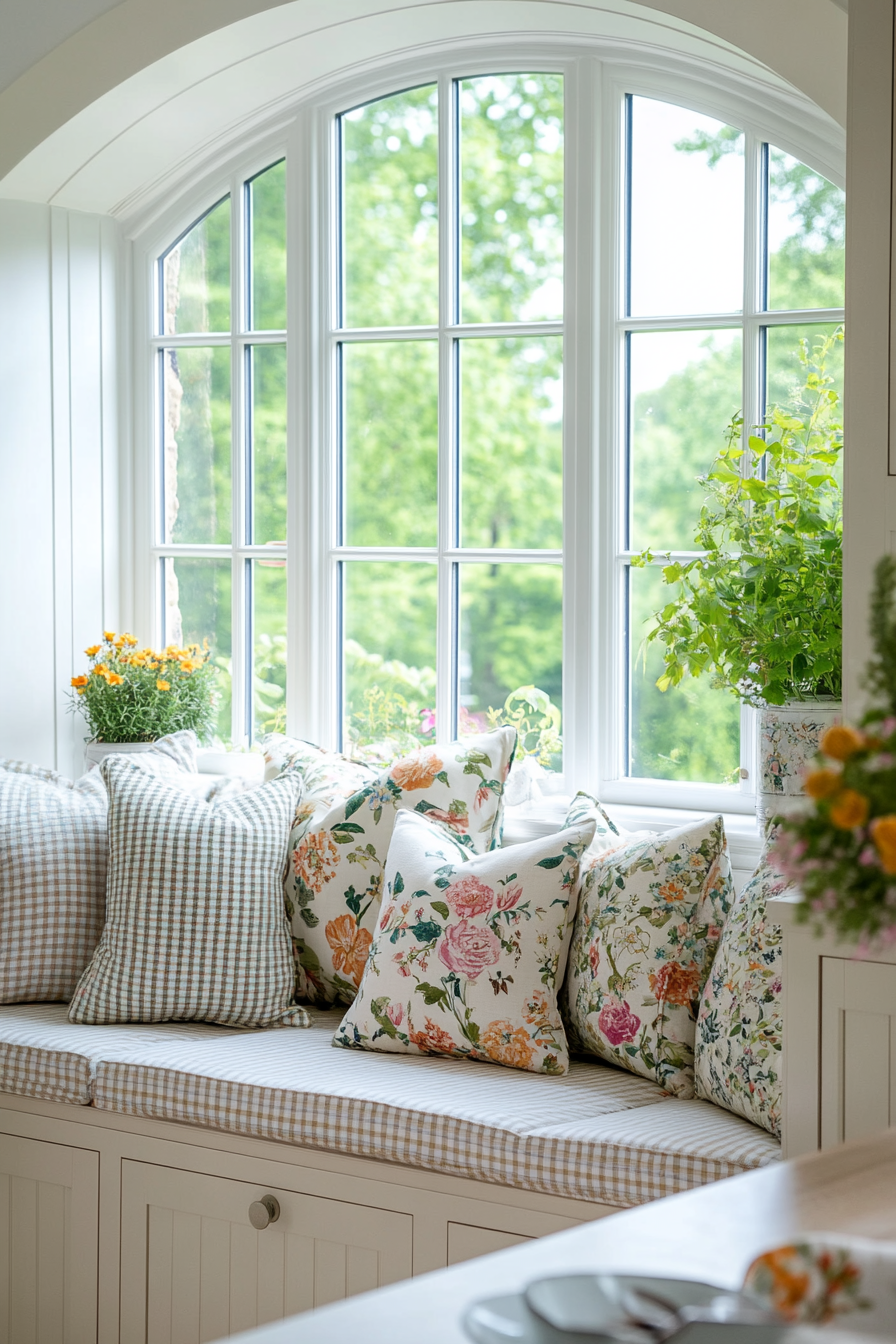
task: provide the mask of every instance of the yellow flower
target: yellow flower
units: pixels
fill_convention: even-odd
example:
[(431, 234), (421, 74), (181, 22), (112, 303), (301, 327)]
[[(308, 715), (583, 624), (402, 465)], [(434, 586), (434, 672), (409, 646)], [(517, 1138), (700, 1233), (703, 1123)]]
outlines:
[(819, 769), (813, 771), (806, 776), (804, 783), (805, 792), (814, 799), (819, 800), (830, 798), (839, 791), (842, 783), (842, 777), (839, 771), (828, 769)]
[(820, 748), (824, 754), (835, 760), (844, 761), (867, 744), (864, 734), (853, 728), (846, 725), (834, 725), (825, 732), (821, 739)]
[(97, 663), (92, 670), (92, 675), (98, 676), (104, 678), (108, 678), (109, 674), (108, 668), (102, 663)]
[(194, 662), (187, 658), (183, 658), (180, 663), (182, 670), (188, 673), (190, 673), (195, 670), (197, 666)]
[(89, 657), (95, 657), (99, 652), (102, 645), (94, 645), (89, 647), (85, 650), (85, 654)]
[(124, 678), (116, 673), (112, 672), (107, 675), (107, 680), (108, 684), (115, 686), (122, 684), (124, 682)]
[(844, 789), (830, 807), (830, 818), (834, 826), (840, 829), (849, 830), (864, 824), (867, 818), (869, 809), (869, 801), (854, 789)]
[(156, 679), (156, 685), (157, 689), (161, 691), (166, 691), (170, 690), (170, 684), (168, 681), (161, 679)]
[(122, 637), (125, 643), (132, 647), (138, 644), (137, 638), (129, 634), (124, 634)]
[(106, 630), (104, 633), (104, 639), (108, 642), (112, 642), (116, 637), (115, 632)]
[(872, 838), (881, 860), (881, 865), (884, 871), (889, 874), (896, 874), (896, 815), (890, 814), (875, 819), (870, 826)]
[(78, 687), (77, 690), (77, 694), (80, 696), (84, 695), (85, 691), (86, 688), (82, 687)]
[(114, 640), (114, 647), (119, 650), (125, 643), (125, 638), (122, 634)]
[(73, 687), (80, 688), (86, 687), (89, 679), (86, 675), (82, 675), (71, 678), (71, 684)]

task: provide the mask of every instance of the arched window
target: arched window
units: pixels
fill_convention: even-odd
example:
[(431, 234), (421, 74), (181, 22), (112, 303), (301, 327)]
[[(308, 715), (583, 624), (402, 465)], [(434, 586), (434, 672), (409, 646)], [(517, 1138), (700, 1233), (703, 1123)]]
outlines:
[(759, 426), (767, 401), (786, 402), (798, 385), (800, 339), (811, 348), (843, 320), (843, 202), (836, 157), (805, 108), (796, 117), (704, 80), (574, 55), (559, 61), (457, 62), (354, 105), (351, 98), (299, 113), (286, 159), (244, 177), (155, 261), (156, 546), (157, 615), (164, 640), (210, 638), (221, 672), (220, 734), (239, 738), (281, 728), (376, 758), (515, 718), (542, 764), (571, 786), (600, 787), (609, 800), (750, 809), (751, 714), (701, 678), (662, 694), (656, 646), (642, 648), (651, 613), (664, 603), (659, 566), (631, 567), (638, 552), (692, 554), (701, 496), (695, 477), (709, 469), (733, 415)]

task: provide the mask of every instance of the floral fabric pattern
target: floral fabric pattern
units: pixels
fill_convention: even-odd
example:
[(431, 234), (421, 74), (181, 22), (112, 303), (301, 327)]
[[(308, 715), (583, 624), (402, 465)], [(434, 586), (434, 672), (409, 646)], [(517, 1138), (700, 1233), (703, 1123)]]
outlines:
[(629, 840), (624, 846), (597, 858), (582, 876), (578, 911), (573, 929), (567, 978), (562, 1000), (571, 1046), (584, 1054), (592, 1054), (658, 1082), (671, 1096), (687, 1099), (694, 1096), (694, 1042), (698, 1002), (734, 895), (722, 818), (717, 816), (664, 835)]
[(789, 1325), (808, 1324), (823, 1326), (833, 1323), (880, 1340), (893, 1338), (896, 1300), (893, 1287), (896, 1270), (896, 1251), (892, 1244), (858, 1237), (840, 1236), (830, 1241), (823, 1236), (777, 1247), (757, 1257), (748, 1268), (742, 1288)]
[(311, 743), (271, 733), (264, 741), (265, 781), (275, 778), (287, 770), (296, 770), (303, 779), (306, 793), (320, 797), (329, 796), (333, 802), (350, 796), (376, 778), (377, 770), (362, 762), (352, 760), (340, 753), (328, 751)]
[(769, 914), (768, 901), (788, 887), (764, 855), (756, 872), (733, 904), (701, 1000), (696, 1032), (695, 1061), (697, 1095), (723, 1107), (781, 1137), (782, 967), (782, 929)]
[(515, 729), (505, 728), (445, 746), (427, 747), (377, 773), (364, 766), (360, 784), (347, 796), (340, 790), (351, 774), (330, 756), (322, 763), (311, 757), (303, 768), (295, 755), (286, 769), (304, 769), (307, 790), (320, 786), (322, 792), (307, 794), (298, 806), (290, 838), (290, 862), (284, 890), (297, 963), (297, 996), (320, 1004), (351, 1003), (358, 991), (380, 910), (384, 867), (397, 814), (409, 809), (448, 831), (469, 854), (484, 853), (499, 843), (504, 786), (516, 743)]
[(536, 1073), (563, 1074), (568, 1071), (568, 1048), (555, 994), (563, 973), (562, 955), (581, 855), (594, 834), (591, 822), (521, 845), (472, 857), (457, 839), (416, 813), (405, 811), (397, 817), (385, 871), (386, 895), (357, 997), (333, 1039), (337, 1046), (401, 1053), (432, 1054), (491, 1062)]

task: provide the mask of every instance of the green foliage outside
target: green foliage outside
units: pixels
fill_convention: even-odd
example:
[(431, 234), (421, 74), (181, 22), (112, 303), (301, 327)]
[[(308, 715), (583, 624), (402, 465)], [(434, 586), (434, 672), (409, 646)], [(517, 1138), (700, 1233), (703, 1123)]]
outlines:
[[(512, 75), (466, 81), (461, 85), (461, 315), (465, 321), (526, 320), (560, 316), (563, 211), (562, 80), (556, 75)], [(345, 322), (351, 326), (435, 323), (438, 312), (437, 104), (432, 86), (403, 93), (352, 112), (343, 121), (345, 237), (343, 291)], [(561, 543), (561, 347), (554, 336), (465, 340), (460, 346), (460, 543), (469, 546), (558, 547)], [(436, 535), (438, 372), (435, 341), (344, 344), (345, 542), (350, 545), (433, 545)], [(436, 595), (435, 566), (411, 560), (345, 563), (346, 742), (432, 741)], [(633, 403), (633, 546), (691, 548), (705, 493), (697, 480), (709, 470), (741, 399), (739, 338), (710, 331), (684, 362), (671, 357), (669, 374)], [(551, 565), (497, 564), (460, 566), (460, 728), (486, 727), (491, 716), (509, 714), (508, 696), (532, 687), (562, 711), (562, 569)], [(730, 780), (738, 758), (739, 718), (737, 702), (698, 677), (660, 694), (661, 652), (656, 642), (643, 647), (652, 614), (663, 604), (658, 571), (641, 570), (631, 577), (632, 704), (632, 773), (674, 779)], [(770, 299), (778, 309), (842, 303), (843, 193), (795, 161), (770, 150), (770, 195), (792, 213), (790, 232), (770, 258)], [(207, 361), (187, 409), (196, 426), (179, 434), (177, 540), (230, 539), (230, 385), (209, 349), (190, 353)], [(254, 362), (254, 540), (267, 544), (284, 538), (286, 433), (285, 350), (257, 346)], [(285, 319), (285, 167), (281, 163), (254, 180), (252, 189), (253, 321), (257, 329), (281, 330)], [(285, 695), (285, 570), (254, 570), (256, 731), (283, 722)], [(208, 633), (222, 668), (221, 734), (229, 737), (227, 667), (230, 656), (230, 572), (206, 579), (198, 571), (218, 562), (177, 560), (184, 638)], [(196, 248), (209, 281), (203, 330), (228, 329), (229, 203), (202, 220)], [(782, 404), (798, 382), (797, 337), (817, 338), (819, 327), (770, 331), (768, 343), (769, 397)], [(694, 137), (677, 149), (715, 161), (735, 134), (723, 128), (718, 137)]]

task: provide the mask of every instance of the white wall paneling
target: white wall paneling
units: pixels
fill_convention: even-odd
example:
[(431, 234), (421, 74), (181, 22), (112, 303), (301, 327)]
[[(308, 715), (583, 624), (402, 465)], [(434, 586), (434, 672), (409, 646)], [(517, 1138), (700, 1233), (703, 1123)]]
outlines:
[(0, 529), (6, 559), (0, 589), (0, 618), (4, 655), (0, 662), (0, 755), (34, 761), (71, 776), (83, 770), (84, 720), (68, 712), (69, 678), (86, 667), (83, 648), (120, 620), (118, 531), (119, 369), (118, 317), (119, 231), (111, 220), (21, 202), (0, 202), (0, 395), (4, 409), (0, 430)]

